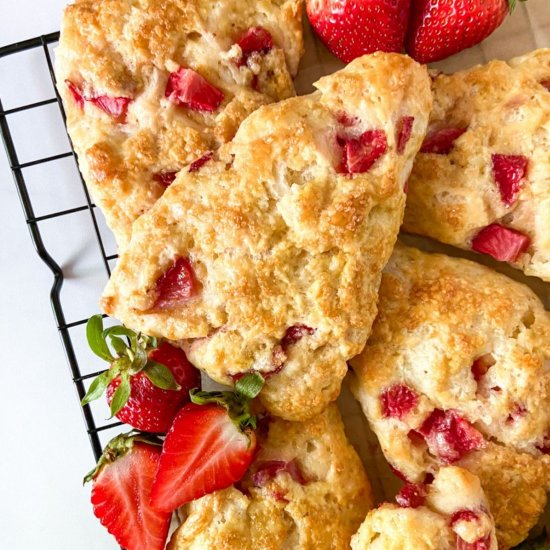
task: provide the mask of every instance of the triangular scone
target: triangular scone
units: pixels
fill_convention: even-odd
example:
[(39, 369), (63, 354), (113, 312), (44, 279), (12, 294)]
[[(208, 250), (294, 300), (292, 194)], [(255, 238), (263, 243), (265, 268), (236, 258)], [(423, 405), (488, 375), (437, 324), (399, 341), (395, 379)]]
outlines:
[(180, 169), (209, 151), (232, 139), (242, 120), (261, 105), (294, 96), (292, 76), (296, 74), (303, 47), (301, 15), (302, 0), (264, 0), (257, 2), (233, 0), (78, 0), (65, 10), (59, 47), (56, 51), (56, 72), (59, 90), (66, 109), (68, 130), (79, 159), (79, 165), (94, 200), (102, 210), (120, 246), (127, 245), (133, 221), (154, 204)]
[(260, 372), (268, 379), (261, 396), (269, 412), (288, 419), (303, 419), (318, 413), (337, 397), (347, 366), (346, 361), (361, 351), (367, 339), (375, 313), (380, 274), (391, 253), (402, 218), (405, 196), (403, 189), (415, 155), (424, 136), (431, 102), (429, 79), (425, 68), (401, 54), (376, 54), (358, 59), (342, 70), (318, 81), (316, 93), (260, 108), (243, 123), (234, 140), (195, 172), (182, 172), (152, 210), (135, 223), (131, 242), (120, 258), (102, 300), (103, 310), (136, 330), (174, 340), (182, 340), (191, 361), (217, 382), (230, 384), (251, 369)]
[(362, 353), (351, 361), (355, 375), (353, 388), (389, 462), (404, 478), (417, 483), (425, 480), (427, 473), (435, 474), (442, 465), (453, 464), (467, 469), (479, 476), (496, 522), (499, 548), (509, 548), (524, 540), (544, 509), (550, 484), (550, 316), (534, 293), (527, 287), (474, 262), (427, 253), (397, 245), (383, 275), (380, 289), (379, 312), (369, 340)]
[(421, 234), (463, 248), (490, 255), (499, 260), (508, 262), (526, 273), (550, 282), (550, 49), (542, 49), (508, 62), (496, 61), (451, 75), (442, 74), (433, 79), (434, 107), (431, 115), (428, 136), (417, 158), (411, 175), (404, 224), (405, 231)]
[(403, 487), (396, 497), (398, 504), (385, 503), (370, 512), (351, 542), (351, 550), (497, 550), (494, 519), (491, 515), (488, 503), (478, 478), (466, 470), (456, 467), (450, 466), (441, 469), (429, 484), (408, 484)]
[(180, 511), (183, 523), (174, 534), (168, 547), (170, 550), (205, 549), (276, 550), (284, 548), (295, 550), (349, 550), (350, 540), (373, 503), (370, 485), (360, 460), (352, 446), (347, 441), (336, 405), (331, 405), (325, 412), (303, 423), (282, 421), (274, 418), (258, 433), (260, 450), (245, 477), (238, 485), (203, 497), (183, 507)]

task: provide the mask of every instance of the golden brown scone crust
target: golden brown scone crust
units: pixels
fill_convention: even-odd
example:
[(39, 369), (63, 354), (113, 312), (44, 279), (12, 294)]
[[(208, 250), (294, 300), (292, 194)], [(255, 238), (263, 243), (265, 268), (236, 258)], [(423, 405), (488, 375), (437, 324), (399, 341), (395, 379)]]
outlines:
[[(550, 49), (541, 49), (508, 62), (496, 61), (451, 75), (440, 74), (433, 81), (434, 105), (430, 120), (430, 130), (450, 127), (467, 128), (466, 132), (456, 140), (449, 154), (418, 153), (411, 176), (404, 223), (404, 231), (421, 234), (466, 249), (471, 249), (472, 240), (483, 228), (495, 222), (519, 231), (531, 238), (531, 244), (526, 253), (522, 254), (514, 265), (529, 274), (550, 282), (550, 91), (543, 83), (550, 88)], [(528, 167), (517, 201), (509, 207), (503, 202), (492, 172), (492, 154), (521, 155), (528, 159)]]
[[(464, 455), (457, 463), (478, 475), (487, 494), (496, 523), (499, 543), (502, 548), (509, 548), (524, 539), (544, 508), (550, 477), (550, 460), (540, 449), (549, 450), (550, 420), (550, 317), (538, 299), (529, 288), (489, 269), (469, 261), (424, 253), (398, 244), (385, 270), (380, 290), (379, 313), (370, 338), (362, 354), (352, 361), (355, 376), (353, 390), (380, 441), (383, 452), (391, 464), (411, 481), (421, 482), (427, 472), (435, 472), (443, 461), (428, 452), (425, 444), (414, 443), (410, 436), (411, 429), (418, 431), (434, 409), (455, 410), (481, 433), (486, 443), (484, 448)], [(418, 404), (401, 419), (383, 414), (382, 394), (396, 384), (405, 385), (418, 395)], [(490, 358), (494, 364), (476, 382), (472, 366), (479, 357)]]
[[(488, 503), (478, 478), (465, 469), (449, 466), (438, 471), (432, 484), (426, 486), (426, 498), (424, 504), (416, 508), (404, 508), (395, 504), (385, 503), (370, 512), (358, 531), (352, 539), (352, 550), (452, 550), (457, 549), (456, 535), (460, 534), (463, 541), (473, 543), (488, 536), (486, 550), (497, 550), (497, 543), (493, 518), (490, 513)], [(471, 522), (455, 523), (456, 532), (451, 525), (454, 514), (465, 510), (474, 512), (480, 520)]]
[[(241, 486), (242, 491), (234, 487), (202, 497), (183, 508), (184, 522), (171, 539), (169, 550), (199, 550), (213, 548), (221, 550), (330, 550), (349, 549), (350, 539), (373, 504), (369, 482), (359, 458), (347, 440), (339, 413), (334, 404), (321, 414), (303, 423), (287, 422), (276, 418), (270, 422), (268, 435), (260, 439), (260, 450)], [(251, 477), (262, 462), (271, 460), (295, 461), (306, 480), (304, 485), (297, 482), (287, 473), (280, 473), (261, 487), (255, 487)]]
[[(346, 361), (362, 350), (375, 315), (380, 274), (393, 248), (404, 208), (403, 186), (425, 131), (431, 100), (426, 69), (407, 57), (395, 54), (376, 54), (358, 59), (341, 71), (319, 80), (316, 93), (260, 108), (243, 123), (232, 143), (222, 147), (217, 157), (195, 173), (181, 173), (154, 208), (136, 222), (130, 247), (122, 254), (101, 302), (105, 311), (135, 329), (173, 340), (182, 340), (191, 361), (217, 382), (232, 385), (235, 375), (254, 369), (265, 374), (274, 372), (273, 356), (288, 328), (302, 324), (316, 331), (288, 347), (283, 370), (269, 378), (261, 396), (269, 412), (287, 419), (301, 420), (319, 413), (337, 396), (347, 368)], [(367, 173), (348, 175), (337, 172), (341, 151), (336, 142), (341, 114), (358, 119), (359, 133), (372, 128), (385, 130), (389, 148)], [(156, 281), (179, 257), (189, 257), (201, 287), (198, 297), (178, 308), (151, 311), (156, 299)], [(413, 133), (402, 155), (396, 152), (396, 123), (403, 116), (414, 116)]]
[[(157, 173), (177, 171), (205, 153), (232, 139), (242, 120), (261, 105), (294, 96), (292, 76), (296, 74), (303, 49), (302, 28), (302, 0), (260, 0), (252, 2), (237, 0), (78, 0), (65, 10), (59, 47), (56, 52), (56, 70), (59, 90), (65, 105), (68, 129), (78, 156), (80, 167), (95, 202), (100, 206), (120, 246), (125, 246), (129, 239), (133, 221), (152, 206), (166, 188), (153, 178)], [(213, 112), (200, 112), (175, 105), (164, 96), (168, 75), (183, 66), (194, 69), (226, 95), (221, 106)], [(103, 95), (131, 98), (126, 124), (118, 123), (110, 116), (89, 102), (85, 102), (83, 112), (71, 95), (66, 80), (82, 88), (86, 95)], [(260, 25), (272, 34), (275, 47), (248, 65), (240, 66), (235, 62), (242, 50), (234, 44), (246, 30)], [(256, 73), (257, 85), (252, 82)]]

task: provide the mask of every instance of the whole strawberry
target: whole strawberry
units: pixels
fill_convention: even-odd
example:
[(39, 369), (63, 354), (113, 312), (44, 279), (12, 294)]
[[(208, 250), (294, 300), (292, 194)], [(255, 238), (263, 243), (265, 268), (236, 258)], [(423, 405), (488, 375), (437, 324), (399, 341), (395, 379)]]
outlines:
[(164, 550), (170, 522), (171, 513), (158, 511), (152, 508), (150, 501), (151, 488), (161, 454), (161, 441), (156, 438), (142, 434), (121, 434), (110, 441), (98, 463), (97, 467), (85, 477), (84, 482), (93, 481), (91, 497), (94, 513), (99, 520), (116, 539), (119, 544), (127, 550)]
[(406, 50), (414, 59), (422, 63), (438, 61), (479, 43), (495, 31), (503, 22), (508, 12), (513, 10), (518, 0), (411, 0), (411, 16), (406, 41)]
[(332, 53), (341, 60), (347, 63), (360, 56), (377, 51), (394, 52), (401, 52), (403, 49), (409, 14), (410, 0), (306, 0), (308, 19), (318, 35)]
[(156, 338), (136, 333), (122, 326), (116, 326), (104, 329), (101, 316), (97, 315), (89, 319), (87, 326), (87, 337), (90, 347), (95, 354), (110, 363), (110, 368), (98, 376), (92, 383), (82, 403), (84, 405), (98, 398), (107, 390), (107, 398), (113, 416), (135, 428), (146, 432), (163, 433), (168, 431), (179, 409), (189, 401), (189, 390), (200, 387), (200, 374), (187, 359), (183, 351), (165, 342), (158, 343)]

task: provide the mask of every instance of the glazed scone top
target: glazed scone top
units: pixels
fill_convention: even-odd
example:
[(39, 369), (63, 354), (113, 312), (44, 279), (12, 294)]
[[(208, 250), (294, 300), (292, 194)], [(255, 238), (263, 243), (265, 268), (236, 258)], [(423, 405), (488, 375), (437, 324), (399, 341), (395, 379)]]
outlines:
[[(79, 0), (65, 9), (59, 46), (56, 52), (56, 71), (59, 90), (66, 108), (68, 129), (79, 158), (80, 167), (95, 200), (102, 209), (120, 245), (125, 245), (129, 239), (132, 222), (152, 205), (166, 188), (162, 175), (171, 174), (232, 138), (242, 120), (260, 105), (295, 95), (291, 77), (296, 74), (303, 47), (301, 20), (302, 0), (262, 0), (252, 3), (235, 0)], [(182, 68), (191, 69), (224, 94), (221, 103), (214, 108), (198, 108), (180, 105), (166, 95), (169, 77)], [(273, 47), (246, 57), (237, 43), (250, 28), (262, 27), (271, 34)], [(97, 96), (126, 103), (123, 116), (113, 116), (93, 102)], [(80, 105), (70, 88), (84, 97)]]
[(497, 550), (497, 545), (494, 521), (490, 513), (489, 506), (478, 478), (466, 470), (456, 467), (451, 466), (440, 469), (430, 485), (406, 485), (396, 497), (400, 505), (385, 503), (370, 512), (357, 533), (352, 539), (351, 550), (454, 550), (462, 548)]
[[(181, 173), (154, 208), (135, 223), (131, 244), (122, 254), (101, 302), (105, 311), (135, 329), (173, 340), (182, 340), (191, 361), (217, 382), (231, 384), (240, 374), (254, 369), (269, 377), (260, 397), (271, 413), (290, 419), (302, 419), (317, 413), (338, 395), (342, 379), (347, 371), (346, 361), (363, 348), (374, 318), (380, 274), (394, 245), (404, 206), (403, 187), (424, 133), (431, 102), (427, 70), (403, 55), (377, 54), (358, 59), (342, 70), (318, 81), (316, 93), (260, 108), (243, 123), (234, 140), (197, 171)], [(159, 300), (158, 283), (180, 258), (188, 259), (196, 283), (192, 299), (162, 309), (156, 306)], [(344, 153), (367, 134), (387, 139), (387, 148), (364, 173), (347, 174), (342, 167)], [(401, 153), (396, 150), (403, 117), (415, 118)]]
[(359, 458), (346, 439), (342, 422), (336, 406), (332, 404), (325, 412), (303, 423), (274, 419), (269, 423), (268, 433), (259, 436), (260, 450), (247, 475), (238, 487), (234, 487), (205, 496), (187, 505), (180, 512), (184, 522), (173, 536), (168, 548), (174, 550), (211, 548), (249, 550), (278, 550), (285, 548), (300, 550), (343, 550), (349, 548), (350, 540), (373, 503), (369, 482)]
[(500, 546), (507, 548), (522, 541), (543, 510), (550, 481), (550, 411), (547, 405), (550, 395), (550, 317), (530, 288), (477, 264), (464, 260), (428, 254), (398, 245), (384, 273), (380, 290), (379, 313), (370, 338), (362, 354), (351, 362), (355, 373), (354, 389), (390, 463), (410, 481), (419, 482), (445, 464), (455, 463), (476, 473), (480, 478), (496, 520)]
[[(508, 62), (496, 61), (451, 75), (439, 74), (433, 81), (434, 103), (427, 139), (423, 150), (429, 149), (430, 136), (449, 129), (463, 131), (452, 144), (448, 142), (448, 153), (419, 152), (411, 175), (404, 225), (406, 231), (422, 234), (459, 247), (489, 253), (498, 259), (506, 260), (529, 274), (550, 281), (550, 49), (541, 49)], [(498, 243), (499, 235), (483, 228), (497, 224), (505, 228), (504, 243)], [(495, 248), (504, 252), (494, 255)]]

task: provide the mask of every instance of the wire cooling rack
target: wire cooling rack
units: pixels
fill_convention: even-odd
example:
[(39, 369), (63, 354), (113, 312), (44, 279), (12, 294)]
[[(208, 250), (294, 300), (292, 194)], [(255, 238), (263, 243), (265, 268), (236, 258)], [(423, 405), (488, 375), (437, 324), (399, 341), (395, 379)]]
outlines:
[[(75, 152), (68, 139), (69, 150), (61, 153), (37, 158), (24, 162), (20, 162), (19, 146), (13, 136), (12, 118), (26, 112), (36, 113), (43, 109), (57, 108), (64, 124), (65, 114), (60, 97), (56, 89), (52, 58), (52, 49), (59, 41), (59, 31), (0, 48), (0, 61), (10, 57), (16, 67), (29, 61), (22, 59), (26, 53), (38, 54), (39, 58), (33, 57), (34, 66), (41, 63), (47, 70), (52, 87), (41, 85), (41, 92), (50, 87), (51, 97), (4, 109), (0, 96), (0, 130), (15, 183), (34, 246), (39, 256), (53, 274), (53, 282), (50, 293), (50, 297), (55, 320), (64, 348), (79, 401), (85, 394), (87, 381), (101, 372), (84, 373), (81, 364), (84, 360), (73, 341), (80, 336), (88, 318), (67, 318), (61, 295), (61, 290), (65, 280), (64, 272), (45, 243), (43, 236), (43, 224), (56, 220), (61, 224), (71, 215), (82, 212), (89, 215), (90, 230), (94, 233), (98, 252), (106, 276), (110, 277), (111, 263), (117, 258), (116, 254), (108, 255), (95, 206), (91, 200), (77, 165)], [(43, 215), (35, 215), (35, 190), (28, 182), (28, 170), (34, 167), (43, 167), (64, 161), (69, 158), (76, 166), (75, 177), (81, 181), (73, 183), (82, 186), (84, 204), (71, 208), (50, 211)], [(87, 431), (96, 461), (101, 454), (103, 448), (99, 433), (120, 426), (120, 422), (96, 421), (97, 415), (89, 404), (82, 408)]]

